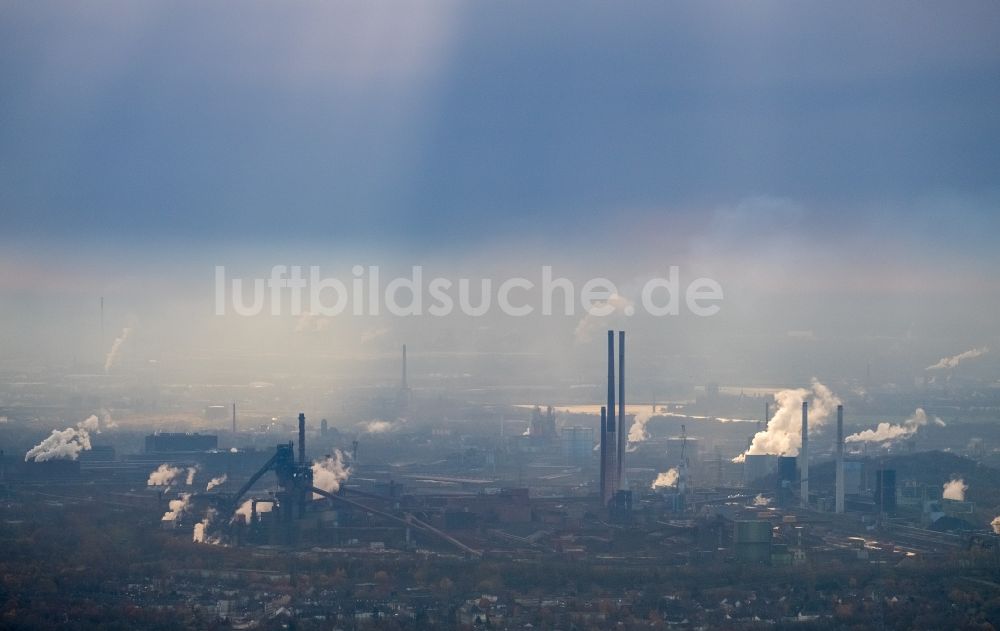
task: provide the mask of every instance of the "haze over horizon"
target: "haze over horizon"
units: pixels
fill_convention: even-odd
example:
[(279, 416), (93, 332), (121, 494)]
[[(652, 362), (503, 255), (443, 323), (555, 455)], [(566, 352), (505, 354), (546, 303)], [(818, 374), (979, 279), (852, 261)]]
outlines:
[[(998, 256), (1000, 138), (1000, 8), (989, 2), (964, 2), (962, 11), (934, 4), (639, 3), (624, 9), (601, 4), (414, 3), (405, 6), (245, 4), (237, 17), (221, 5), (106, 2), (75, 6), (42, 2), (4, 6), (0, 34), (0, 352), (9, 362), (99, 363), (121, 328), (132, 328), (126, 359), (198, 362), (253, 356), (264, 373), (275, 357), (328, 359), (341, 371), (349, 357), (390, 357), (404, 341), (417, 353), (548, 356), (542, 364), (504, 364), (503, 372), (533, 366), (545, 377), (587, 381), (600, 367), (579, 368), (601, 343), (580, 335), (582, 317), (338, 317), (326, 324), (303, 326), (295, 316), (219, 317), (212, 314), (215, 265), (247, 278), (266, 277), (273, 265), (318, 265), (347, 280), (352, 265), (379, 265), (386, 275), (424, 266), (426, 276), (537, 279), (544, 264), (575, 280), (607, 276), (634, 302), (643, 280), (678, 266), (685, 282), (705, 275), (726, 292), (718, 316), (608, 318), (594, 329), (626, 327), (636, 342), (634, 359), (664, 379), (800, 386), (810, 378), (861, 379), (870, 363), (880, 380), (910, 382), (938, 360), (981, 347), (1000, 348)], [(954, 369), (981, 377), (996, 373), (997, 356), (989, 353)], [(463, 361), (462, 370), (496, 371), (494, 364)], [(98, 298), (106, 299), (104, 339), (98, 328)]]

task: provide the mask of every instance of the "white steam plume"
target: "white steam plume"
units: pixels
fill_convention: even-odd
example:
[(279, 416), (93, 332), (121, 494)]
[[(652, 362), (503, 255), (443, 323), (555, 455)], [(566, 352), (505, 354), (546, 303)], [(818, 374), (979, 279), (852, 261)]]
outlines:
[(310, 312), (304, 312), (299, 318), (296, 324), (295, 333), (316, 333), (326, 331), (332, 322), (332, 318), (322, 316), (318, 314)]
[[(341, 483), (347, 480), (351, 473), (351, 468), (345, 465), (343, 453), (337, 449), (333, 455), (328, 455), (323, 459), (312, 462), (313, 486), (333, 494), (338, 491)], [(313, 499), (319, 499), (323, 496), (313, 493)]]
[(383, 420), (373, 420), (359, 424), (363, 433), (374, 434), (389, 433), (395, 429), (396, 423)]
[(194, 466), (189, 468), (188, 466), (186, 476), (185, 483), (188, 487), (193, 485), (195, 476), (198, 470), (198, 467)]
[(653, 415), (651, 411), (645, 410), (645, 406), (642, 411), (636, 414), (633, 422), (630, 428), (627, 440), (630, 445), (642, 442), (649, 439), (650, 435), (646, 427)]
[(926, 370), (935, 370), (952, 369), (956, 367), (965, 360), (979, 357), (989, 352), (989, 347), (983, 346), (984, 347), (971, 349), (953, 356), (943, 358), (936, 363), (926, 368)]
[(753, 500), (753, 505), (761, 507), (767, 506), (771, 503), (771, 499), (766, 497), (762, 494), (758, 494)]
[(180, 476), (184, 469), (178, 467), (174, 467), (164, 463), (151, 473), (147, 481), (147, 486), (169, 486)]
[(186, 493), (181, 493), (177, 499), (170, 500), (169, 505), (169, 510), (163, 515), (162, 520), (177, 520), (182, 514), (188, 510), (189, 504), (190, 494)]
[(997, 516), (992, 520), (991, 524), (992, 530), (993, 528), (994, 533), (1000, 535), (1000, 516)]
[[(927, 425), (931, 422), (923, 408), (917, 408), (912, 416), (900, 424), (891, 424), (887, 422), (880, 422), (876, 428), (862, 431), (846, 437), (844, 442), (884, 442), (907, 438), (916, 433), (918, 429)], [(935, 417), (932, 422), (936, 425), (942, 427), (946, 425), (940, 418)]]
[[(616, 325), (626, 322), (625, 317), (634, 312), (635, 308), (633, 302), (627, 298), (616, 293), (610, 296), (608, 300), (595, 302), (592, 309), (587, 311), (578, 323), (574, 330), (574, 339), (577, 344), (589, 343), (599, 332), (606, 329), (624, 328)], [(609, 307), (610, 313), (603, 316), (592, 313), (593, 309), (603, 309)]]
[(27, 452), (24, 458), (25, 462), (32, 460), (39, 462), (61, 459), (77, 460), (79, 453), (91, 449), (90, 432), (99, 432), (99, 423), (96, 415), (92, 415), (75, 426), (60, 430), (53, 430), (51, 434)]
[(127, 327), (123, 329), (121, 336), (115, 339), (106, 357), (104, 369), (106, 373), (109, 372), (116, 362), (117, 360), (122, 346), (131, 334), (131, 329)]
[[(244, 501), (234, 514), (233, 521), (239, 519), (243, 521), (244, 523), (249, 524), (252, 516), (252, 508), (253, 500), (249, 499)], [(262, 501), (257, 504), (257, 511), (258, 515), (262, 513), (269, 512), (273, 509), (273, 502)]]
[(223, 474), (222, 476), (216, 477), (211, 479), (208, 483), (206, 487), (206, 491), (209, 491), (218, 486), (224, 483), (227, 479), (227, 475)]
[(677, 468), (671, 468), (664, 472), (659, 473), (656, 479), (652, 483), (650, 488), (654, 490), (662, 488), (672, 487), (677, 485), (679, 478), (679, 473)]
[(211, 544), (217, 544), (221, 541), (218, 537), (206, 535), (206, 531), (208, 527), (215, 519), (217, 515), (217, 511), (213, 508), (209, 508), (203, 520), (195, 525), (193, 531), (193, 542)]
[(948, 482), (944, 483), (942, 497), (945, 499), (960, 501), (964, 501), (965, 497), (965, 493), (969, 488), (961, 477), (957, 479), (953, 479)]
[(801, 433), (801, 408), (804, 401), (809, 402), (809, 428), (822, 426), (840, 403), (839, 399), (824, 385), (814, 378), (809, 389), (802, 388), (782, 390), (775, 394), (776, 410), (767, 425), (766, 429), (756, 433), (748, 450), (734, 458), (732, 462), (743, 462), (746, 455), (762, 455), (766, 454), (792, 456), (798, 455), (802, 440)]

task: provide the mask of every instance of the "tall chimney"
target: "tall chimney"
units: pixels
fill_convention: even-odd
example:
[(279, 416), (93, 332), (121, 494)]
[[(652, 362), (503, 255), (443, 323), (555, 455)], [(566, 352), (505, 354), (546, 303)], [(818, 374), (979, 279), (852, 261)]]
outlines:
[(835, 512), (839, 514), (844, 513), (844, 438), (843, 415), (843, 405), (838, 405), (837, 410), (837, 433), (836, 456), (835, 483)]
[(808, 508), (809, 494), (809, 463), (808, 440), (808, 402), (803, 400), (802, 409), (801, 442), (800, 459), (800, 505), (804, 508)]
[(616, 463), (617, 467), (616, 478), (616, 488), (626, 489), (627, 482), (624, 472), (624, 464), (626, 433), (625, 381), (624, 368), (625, 346), (625, 331), (619, 331), (619, 336), (618, 395), (618, 433)]
[(607, 432), (609, 440), (608, 447), (608, 477), (606, 481), (609, 489), (613, 490), (617, 488), (617, 481), (615, 477), (617, 470), (615, 462), (617, 453), (617, 433), (618, 427), (616, 423), (615, 391), (614, 338), (614, 331), (608, 330), (608, 337), (607, 414)]
[(298, 418), (298, 460), (301, 465), (305, 465), (305, 417), (304, 413), (299, 413)]
[(232, 433), (235, 434), (236, 432), (236, 402), (234, 401), (232, 405)]
[(599, 491), (602, 502), (606, 500), (606, 490), (607, 482), (606, 478), (607, 460), (607, 408), (601, 405), (600, 416), (600, 432), (599, 436), (600, 444), (600, 487)]

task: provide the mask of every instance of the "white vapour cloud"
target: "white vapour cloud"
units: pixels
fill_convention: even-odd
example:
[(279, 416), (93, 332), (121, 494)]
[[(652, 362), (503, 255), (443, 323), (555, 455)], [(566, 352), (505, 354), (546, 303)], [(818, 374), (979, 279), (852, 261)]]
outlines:
[(115, 429), (119, 427), (118, 423), (114, 421), (109, 411), (107, 410), (102, 410), (101, 421), (105, 429)]
[(804, 401), (809, 402), (809, 425), (811, 429), (822, 426), (841, 402), (827, 387), (814, 378), (809, 389), (803, 388), (782, 390), (775, 394), (776, 409), (764, 430), (756, 433), (748, 450), (734, 458), (732, 462), (743, 462), (745, 455), (762, 455), (767, 454), (797, 456), (801, 447), (801, 408)]
[(945, 499), (960, 501), (964, 501), (965, 497), (965, 493), (969, 488), (961, 477), (957, 479), (953, 479), (948, 482), (944, 483), (942, 497)]
[(771, 503), (771, 499), (766, 497), (762, 494), (758, 494), (753, 500), (753, 506), (767, 506)]
[(1000, 535), (1000, 516), (997, 516), (992, 520), (991, 524), (992, 530), (993, 528), (994, 533)]
[(195, 525), (193, 529), (193, 542), (211, 544), (217, 544), (221, 541), (218, 537), (206, 535), (206, 530), (210, 524), (214, 521), (217, 515), (217, 511), (213, 508), (209, 508), (203, 520)]
[(664, 472), (659, 473), (656, 479), (652, 483), (650, 488), (654, 490), (656, 489), (676, 486), (679, 479), (679, 473), (677, 468), (671, 468)]
[(194, 467), (188, 467), (187, 470), (185, 482), (186, 485), (189, 486), (193, 485), (195, 476), (199, 468), (192, 466)]
[(630, 428), (627, 440), (629, 444), (639, 443), (649, 439), (650, 435), (646, 427), (647, 424), (653, 415), (651, 411), (645, 409), (645, 406), (642, 411), (636, 414), (633, 422)]
[[(252, 516), (252, 508), (253, 500), (249, 499), (244, 501), (234, 514), (233, 521), (239, 519), (243, 521), (244, 523), (249, 524)], [(257, 514), (269, 512), (273, 509), (273, 503), (269, 502), (259, 502), (257, 505)]]
[[(312, 463), (313, 485), (318, 488), (331, 493), (338, 491), (341, 483), (347, 480), (351, 473), (351, 468), (345, 464), (344, 456), (340, 450), (336, 450), (333, 455), (327, 455), (324, 459), (315, 461)], [(313, 499), (321, 499), (323, 496), (313, 493)]]
[(313, 333), (326, 331), (332, 322), (332, 318), (323, 316), (312, 312), (304, 312), (299, 318), (296, 323), (295, 332), (300, 333)]
[(360, 426), (361, 430), (365, 433), (376, 434), (388, 433), (395, 429), (396, 423), (377, 419), (361, 423)]
[(170, 501), (169, 504), (169, 510), (163, 514), (162, 520), (177, 520), (182, 514), (188, 510), (190, 495), (189, 493), (181, 493), (178, 498)]
[(589, 343), (599, 332), (611, 329), (624, 328), (615, 324), (626, 322), (627, 314), (635, 309), (633, 302), (620, 294), (614, 294), (606, 301), (594, 303), (594, 308), (602, 308), (609, 305), (612, 310), (610, 314), (603, 316), (596, 315), (588, 311), (580, 320), (574, 330), (574, 339), (577, 344)]
[(206, 487), (206, 491), (209, 491), (218, 486), (224, 483), (227, 479), (227, 475), (224, 474), (220, 476), (213, 478), (209, 481)]
[(936, 363), (926, 368), (926, 370), (934, 370), (953, 369), (965, 360), (976, 358), (986, 354), (990, 350), (988, 346), (982, 346), (984, 347), (971, 349), (953, 356), (942, 358)]
[(51, 434), (27, 452), (24, 457), (25, 461), (33, 460), (39, 462), (60, 459), (77, 460), (80, 452), (91, 449), (90, 432), (99, 432), (99, 423), (96, 415), (92, 415), (75, 426), (60, 430), (53, 430)]
[(174, 467), (164, 463), (151, 473), (147, 481), (147, 486), (170, 486), (182, 473), (184, 470), (178, 467)]
[(886, 442), (906, 438), (914, 434), (921, 428), (932, 422), (938, 426), (944, 427), (946, 423), (936, 416), (931, 422), (923, 408), (917, 408), (912, 416), (900, 424), (891, 424), (887, 422), (880, 422), (876, 428), (864, 430), (846, 437), (844, 442)]
[(120, 353), (122, 346), (131, 334), (131, 329), (127, 327), (123, 329), (121, 336), (115, 339), (106, 357), (104, 369), (106, 373), (109, 372), (116, 362)]

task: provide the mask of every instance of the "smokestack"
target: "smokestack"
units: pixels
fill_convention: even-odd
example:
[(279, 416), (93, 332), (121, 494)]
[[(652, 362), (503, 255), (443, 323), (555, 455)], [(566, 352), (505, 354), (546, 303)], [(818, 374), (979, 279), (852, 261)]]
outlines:
[(757, 432), (761, 431), (761, 429), (766, 429), (767, 425), (769, 421), (769, 401), (765, 400), (764, 405), (764, 409), (763, 428), (761, 423), (758, 423)]
[(625, 331), (619, 331), (619, 355), (618, 376), (619, 380), (618, 385), (618, 433), (616, 463), (617, 464), (616, 477), (617, 488), (624, 489), (627, 483), (624, 473), (625, 440), (627, 433), (627, 429), (625, 426), (626, 415), (625, 406), (625, 377), (624, 373)]
[(835, 483), (835, 512), (839, 514), (844, 513), (844, 439), (843, 414), (843, 405), (838, 405), (837, 410), (837, 433), (836, 456)]
[(804, 508), (808, 508), (809, 494), (809, 463), (808, 440), (808, 402), (803, 400), (802, 408), (801, 444), (800, 456), (800, 505)]
[(405, 391), (407, 388), (407, 351), (406, 346), (404, 343), (402, 346), (402, 369), (401, 388)]
[(233, 402), (232, 407), (232, 433), (235, 434), (236, 432), (236, 402)]
[(304, 413), (299, 413), (298, 420), (298, 440), (299, 462), (301, 465), (305, 465), (305, 417)]
[(607, 408), (602, 406), (600, 412), (600, 432), (599, 436), (600, 444), (600, 495), (603, 502), (606, 497), (606, 481), (607, 449)]
[(607, 430), (609, 441), (607, 451), (608, 469), (607, 488), (613, 492), (617, 487), (615, 476), (617, 469), (615, 465), (617, 450), (617, 437), (616, 432), (620, 429), (616, 424), (616, 407), (614, 351), (614, 331), (608, 330), (608, 336), (607, 417)]

